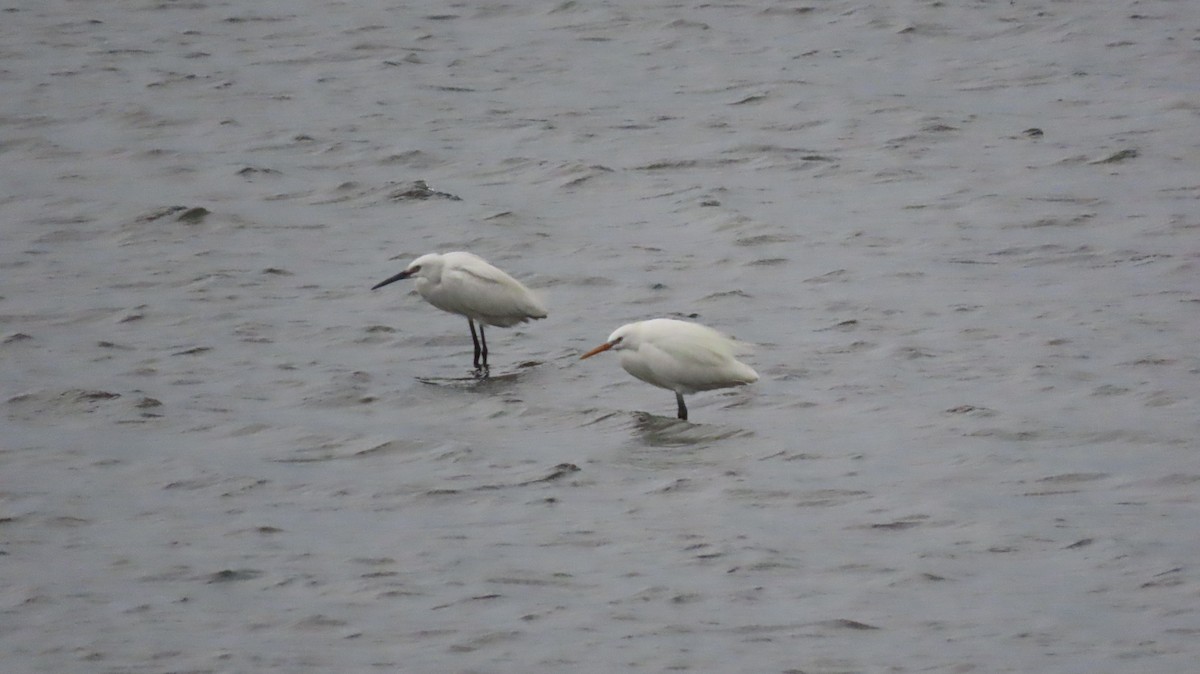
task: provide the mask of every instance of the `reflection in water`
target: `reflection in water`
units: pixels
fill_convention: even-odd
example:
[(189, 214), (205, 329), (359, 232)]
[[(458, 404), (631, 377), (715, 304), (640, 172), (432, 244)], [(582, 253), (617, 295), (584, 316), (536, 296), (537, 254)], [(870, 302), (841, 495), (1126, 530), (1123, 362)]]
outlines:
[(415, 377), (419, 382), (429, 385), (456, 388), (484, 392), (495, 392), (509, 387), (531, 372), (537, 366), (543, 364), (539, 361), (528, 361), (518, 365), (518, 370), (510, 372), (498, 373), (492, 373), (486, 370), (473, 370), (467, 376), (457, 377)]
[(748, 431), (731, 427), (692, 423), (672, 417), (659, 416), (643, 412), (633, 412), (635, 430), (646, 445), (658, 447), (699, 445), (738, 436), (751, 436)]
[(756, 433), (744, 429), (726, 426), (692, 423), (672, 417), (655, 415), (645, 412), (607, 413), (584, 424), (583, 427), (609, 434), (620, 434), (625, 430), (631, 431), (628, 441), (624, 444), (615, 460), (619, 463), (653, 470), (718, 465), (727, 460), (731, 450), (736, 451), (742, 441), (753, 437)]
[(642, 412), (634, 412), (632, 428), (634, 433), (622, 452), (619, 462), (640, 468), (656, 470), (719, 465), (729, 458), (729, 443), (722, 442), (734, 438), (750, 438), (754, 433), (742, 429), (704, 424), (694, 424), (672, 417), (665, 417)]

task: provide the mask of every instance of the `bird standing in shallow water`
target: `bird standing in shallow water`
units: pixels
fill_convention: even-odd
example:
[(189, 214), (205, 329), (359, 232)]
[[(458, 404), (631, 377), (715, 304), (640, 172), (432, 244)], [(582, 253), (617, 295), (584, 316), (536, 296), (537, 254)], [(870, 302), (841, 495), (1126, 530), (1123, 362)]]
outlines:
[(620, 352), (620, 364), (629, 374), (649, 384), (676, 392), (678, 419), (687, 420), (688, 414), (683, 395), (703, 391), (749, 384), (760, 379), (755, 371), (735, 358), (736, 343), (715, 330), (699, 324), (671, 319), (654, 319), (622, 325), (610, 335), (607, 341), (581, 356), (583, 360), (609, 349)]
[[(374, 290), (403, 279), (415, 278), (417, 292), (428, 302), (443, 311), (467, 317), (474, 344), (474, 368), (486, 372), (488, 352), (483, 326), (509, 327), (534, 319), (541, 319), (547, 317), (547, 311), (539, 299), (524, 286), (506, 273), (473, 254), (465, 252), (450, 252), (445, 254), (432, 253), (419, 256), (403, 271), (373, 286)], [(475, 328), (476, 320), (480, 323), (478, 337)]]

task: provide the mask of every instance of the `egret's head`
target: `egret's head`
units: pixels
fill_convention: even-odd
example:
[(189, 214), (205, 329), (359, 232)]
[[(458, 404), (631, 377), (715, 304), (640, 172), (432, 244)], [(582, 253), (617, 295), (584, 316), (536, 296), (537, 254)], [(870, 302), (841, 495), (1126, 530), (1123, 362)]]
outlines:
[(405, 270), (373, 286), (372, 290), (380, 288), (396, 281), (414, 277), (419, 278), (435, 279), (440, 276), (442, 264), (442, 258), (440, 254), (434, 253), (429, 253), (416, 258)]
[(606, 342), (598, 346), (581, 356), (582, 360), (602, 352), (609, 350), (619, 351), (625, 349), (632, 348), (636, 349), (637, 343), (637, 323), (622, 326), (611, 334)]

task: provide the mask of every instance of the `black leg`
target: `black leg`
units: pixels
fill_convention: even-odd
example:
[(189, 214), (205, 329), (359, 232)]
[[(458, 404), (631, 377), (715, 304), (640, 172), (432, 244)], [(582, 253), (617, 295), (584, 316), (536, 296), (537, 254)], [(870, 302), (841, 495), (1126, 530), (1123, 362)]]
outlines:
[[(474, 346), (474, 355), (473, 364), (476, 370), (480, 369), (480, 361), (481, 349), (479, 340), (476, 334), (475, 325), (472, 319), (468, 319)], [(479, 329), (482, 333), (482, 324)]]
[(682, 393), (676, 392), (677, 403), (678, 407), (678, 418), (682, 420), (688, 420), (688, 414)]
[(484, 325), (481, 323), (479, 327), (480, 340), (482, 345), (482, 362), (484, 370), (488, 368), (488, 351), (486, 342), (486, 338), (484, 330)]

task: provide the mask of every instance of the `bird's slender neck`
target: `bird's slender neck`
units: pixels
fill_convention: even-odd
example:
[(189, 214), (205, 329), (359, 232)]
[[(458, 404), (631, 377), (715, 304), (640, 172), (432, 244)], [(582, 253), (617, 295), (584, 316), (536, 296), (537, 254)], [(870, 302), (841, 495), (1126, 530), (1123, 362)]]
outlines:
[(418, 282), (435, 283), (440, 283), (444, 268), (444, 266), (440, 263), (430, 263), (423, 267), (424, 274), (418, 280)]

